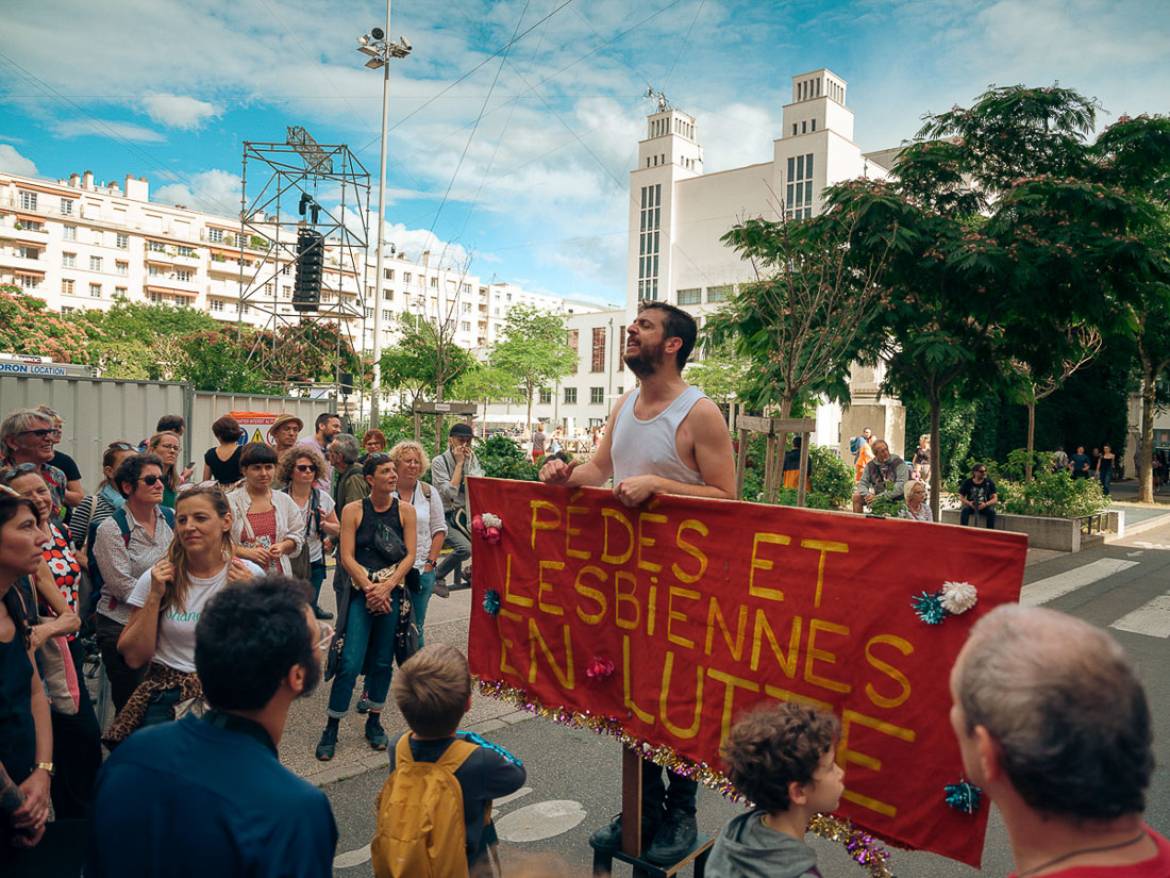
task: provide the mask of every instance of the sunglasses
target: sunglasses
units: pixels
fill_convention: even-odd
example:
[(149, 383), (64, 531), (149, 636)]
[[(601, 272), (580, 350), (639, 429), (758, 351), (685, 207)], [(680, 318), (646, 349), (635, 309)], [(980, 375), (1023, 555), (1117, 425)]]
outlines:
[(25, 436), (26, 435), (31, 435), (41, 439), (54, 436), (61, 437), (61, 430), (56, 428), (41, 428), (39, 429), (20, 431), (17, 435)]
[(33, 463), (21, 463), (6, 469), (0, 474), (0, 482), (6, 485), (16, 478), (33, 473), (39, 474), (40, 470), (38, 465)]
[(335, 633), (335, 629), (331, 625), (325, 624), (318, 624), (320, 639), (315, 645), (315, 649), (322, 650), (328, 649), (331, 643)]
[(136, 447), (127, 442), (113, 442), (108, 446), (107, 450), (126, 451), (137, 451)]
[(307, 465), (298, 464), (294, 467), (298, 472), (307, 473), (316, 473), (317, 470), (315, 466), (311, 464)]
[(152, 474), (140, 478), (140, 482), (145, 484), (148, 486), (153, 486), (157, 483), (163, 480), (162, 476)]

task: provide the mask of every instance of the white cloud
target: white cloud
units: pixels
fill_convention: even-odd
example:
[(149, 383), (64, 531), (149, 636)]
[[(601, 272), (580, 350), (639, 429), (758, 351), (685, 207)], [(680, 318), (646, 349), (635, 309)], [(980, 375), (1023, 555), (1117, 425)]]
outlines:
[(198, 129), (203, 123), (221, 114), (220, 109), (212, 103), (187, 96), (164, 93), (153, 93), (143, 96), (143, 106), (150, 118), (160, 124), (185, 130)]
[(238, 216), (241, 185), (239, 176), (223, 170), (213, 169), (193, 174), (184, 181), (172, 183), (159, 187), (153, 194), (152, 200), (160, 203), (179, 204), (229, 217)]
[(55, 122), (53, 128), (57, 136), (64, 138), (87, 136), (109, 137), (136, 142), (165, 142), (164, 136), (158, 132), (144, 126), (113, 120), (89, 119), (79, 118), (62, 120)]
[(37, 169), (35, 163), (20, 154), (15, 148), (8, 144), (0, 143), (0, 171), (29, 176), (37, 176)]

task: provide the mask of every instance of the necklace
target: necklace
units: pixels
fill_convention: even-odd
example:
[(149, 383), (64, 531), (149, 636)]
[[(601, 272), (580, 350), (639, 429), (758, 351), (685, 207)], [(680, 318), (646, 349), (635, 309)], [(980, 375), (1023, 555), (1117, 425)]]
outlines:
[(1017, 878), (1024, 878), (1042, 871), (1050, 867), (1080, 855), (1092, 853), (1096, 853), (1119, 849), (1135, 844), (1145, 838), (1147, 834), (1144, 828), (1135, 836), (1127, 840), (1107, 845), (1077, 849), (1059, 856), (1040, 865), (1017, 873)]

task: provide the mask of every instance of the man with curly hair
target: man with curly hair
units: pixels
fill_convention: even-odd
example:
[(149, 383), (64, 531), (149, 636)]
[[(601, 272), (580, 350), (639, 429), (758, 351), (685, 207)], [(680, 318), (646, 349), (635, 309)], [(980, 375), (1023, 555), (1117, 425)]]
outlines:
[(815, 851), (803, 842), (810, 820), (816, 813), (835, 811), (844, 790), (844, 770), (835, 763), (835, 751), (840, 729), (836, 716), (791, 702), (763, 706), (741, 717), (731, 730), (721, 750), (729, 778), (738, 792), (754, 804), (752, 810), (729, 821), (714, 845), (705, 873), (710, 878), (819, 878)]

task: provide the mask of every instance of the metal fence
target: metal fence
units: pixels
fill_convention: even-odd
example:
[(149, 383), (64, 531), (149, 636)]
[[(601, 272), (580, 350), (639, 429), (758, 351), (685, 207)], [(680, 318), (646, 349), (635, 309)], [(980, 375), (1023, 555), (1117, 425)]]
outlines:
[(123, 440), (136, 444), (153, 433), (159, 417), (165, 414), (182, 414), (187, 425), (181, 462), (196, 461), (195, 479), (201, 477), (203, 453), (216, 442), (211, 432), (211, 423), (230, 411), (289, 413), (298, 416), (306, 425), (301, 437), (311, 436), (316, 415), (335, 409), (334, 400), (213, 393), (193, 390), (189, 385), (179, 383), (67, 377), (55, 378), (7, 376), (0, 378), (0, 418), (13, 410), (47, 404), (56, 410), (64, 421), (62, 440), (58, 448), (73, 457), (81, 470), (86, 491), (93, 491), (101, 478), (101, 455), (110, 442)]

